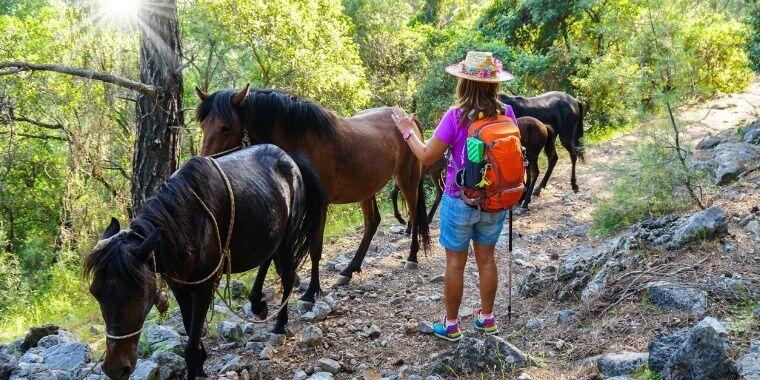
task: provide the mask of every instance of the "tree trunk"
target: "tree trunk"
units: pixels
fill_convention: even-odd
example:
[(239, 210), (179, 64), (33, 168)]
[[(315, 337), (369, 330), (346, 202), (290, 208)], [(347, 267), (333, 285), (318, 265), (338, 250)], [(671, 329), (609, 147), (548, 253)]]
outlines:
[(183, 124), (182, 103), (183, 86), (180, 65), (181, 49), (176, 0), (162, 0), (142, 3), (139, 13), (141, 36), (141, 55), (140, 60), (141, 82), (156, 87), (155, 98), (141, 93), (137, 99), (136, 112), (136, 122), (137, 126), (133, 160), (132, 189), (132, 213), (137, 215), (144, 203), (171, 174), (178, 168), (180, 128)]

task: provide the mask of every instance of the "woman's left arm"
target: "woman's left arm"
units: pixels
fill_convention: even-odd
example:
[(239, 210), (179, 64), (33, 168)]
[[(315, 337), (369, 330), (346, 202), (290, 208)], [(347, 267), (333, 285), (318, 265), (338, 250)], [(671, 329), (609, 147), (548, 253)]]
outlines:
[[(429, 166), (439, 160), (443, 155), (448, 146), (448, 144), (440, 140), (438, 137), (434, 136), (425, 143), (422, 139), (422, 135), (412, 117), (398, 107), (394, 108), (392, 117), (395, 124), (401, 133), (409, 136), (406, 140), (414, 155), (422, 161), (423, 165)], [(409, 135), (407, 132), (411, 132)]]

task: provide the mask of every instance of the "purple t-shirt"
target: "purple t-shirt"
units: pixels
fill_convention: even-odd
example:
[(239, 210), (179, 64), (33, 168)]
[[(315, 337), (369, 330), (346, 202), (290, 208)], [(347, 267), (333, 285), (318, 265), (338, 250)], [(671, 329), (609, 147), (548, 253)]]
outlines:
[[(434, 136), (448, 145), (450, 154), (446, 154), (449, 161), (447, 171), (445, 193), (454, 197), (458, 197), (457, 192), (460, 188), (455, 183), (456, 171), (465, 167), (467, 129), (465, 124), (460, 125), (461, 109), (453, 107), (449, 109), (445, 114), (439, 124), (435, 129)], [(505, 105), (505, 115), (512, 119), (517, 126), (517, 121), (513, 110), (511, 106)]]

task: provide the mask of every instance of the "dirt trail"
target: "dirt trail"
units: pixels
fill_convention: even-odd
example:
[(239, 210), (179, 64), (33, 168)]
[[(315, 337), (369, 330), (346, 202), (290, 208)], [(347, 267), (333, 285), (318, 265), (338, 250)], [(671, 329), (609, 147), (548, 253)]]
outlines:
[[(417, 332), (409, 333), (405, 329), (414, 330), (419, 320), (436, 321), (443, 316), (442, 284), (430, 280), (443, 272), (445, 260), (443, 250), (437, 242), (438, 225), (436, 220), (431, 230), (434, 243), (430, 252), (420, 257), (420, 270), (404, 271), (403, 264), (409, 245), (408, 237), (388, 232), (396, 221), (386, 217), (374, 239), (361, 273), (356, 274), (349, 286), (331, 289), (339, 272), (323, 270), (322, 283), (341, 304), (339, 310), (325, 321), (316, 323), (326, 334), (322, 348), (306, 348), (299, 343), (298, 334), (308, 323), (292, 312), (290, 328), (298, 335), (277, 348), (272, 368), (281, 379), (290, 379), (295, 371), (312, 367), (321, 358), (328, 357), (339, 361), (348, 370), (356, 370), (349, 376), (339, 375), (338, 378), (362, 376), (361, 367), (369, 367), (365, 374), (382, 376), (397, 375), (403, 366), (408, 366), (405, 374), (423, 374), (423, 368), (442, 353), (453, 348), (453, 344)], [(631, 142), (637, 137), (634, 130), (601, 144), (588, 146), (586, 153), (587, 163), (578, 167), (579, 194), (573, 194), (569, 185), (570, 167), (566, 152), (562, 152), (549, 185), (540, 196), (532, 202), (530, 211), (518, 217), (515, 222), (515, 246), (530, 264), (540, 266), (558, 263), (570, 248), (581, 245), (596, 246), (602, 239), (591, 237), (584, 231), (591, 225), (591, 214), (594, 208), (593, 197), (605, 192), (613, 171), (630, 158)], [(750, 121), (760, 118), (760, 80), (755, 80), (746, 92), (683, 108), (678, 111), (685, 127), (683, 145), (692, 148), (701, 137), (746, 125)], [(500, 278), (495, 314), (501, 323), (502, 335), (529, 353), (540, 356), (546, 343), (514, 339), (528, 320), (543, 312), (557, 310), (568, 305), (522, 300), (513, 291), (515, 316), (510, 324), (506, 321), (508, 259), (504, 236), (497, 249)], [(464, 297), (461, 316), (467, 334), (474, 334), (471, 314), (478, 306), (477, 271), (471, 257), (466, 272)], [(352, 235), (334, 239), (325, 246), (326, 261), (342, 253), (350, 258), (362, 235), (358, 232)], [(564, 363), (561, 357), (546, 357), (547, 369), (529, 371), (534, 378), (575, 377), (566, 370), (571, 363)], [(360, 336), (363, 326), (373, 324), (381, 330), (380, 337), (373, 339)], [(515, 264), (513, 282), (514, 287), (526, 271), (526, 267)], [(619, 345), (626, 347), (643, 344), (634, 334)]]

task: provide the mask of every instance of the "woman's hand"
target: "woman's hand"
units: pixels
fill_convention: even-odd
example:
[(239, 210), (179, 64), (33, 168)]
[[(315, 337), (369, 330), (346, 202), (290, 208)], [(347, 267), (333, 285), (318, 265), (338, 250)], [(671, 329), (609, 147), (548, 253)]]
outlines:
[(398, 106), (394, 106), (391, 117), (394, 123), (397, 128), (402, 134), (416, 127), (416, 123), (414, 122), (413, 115), (409, 115), (402, 109)]

